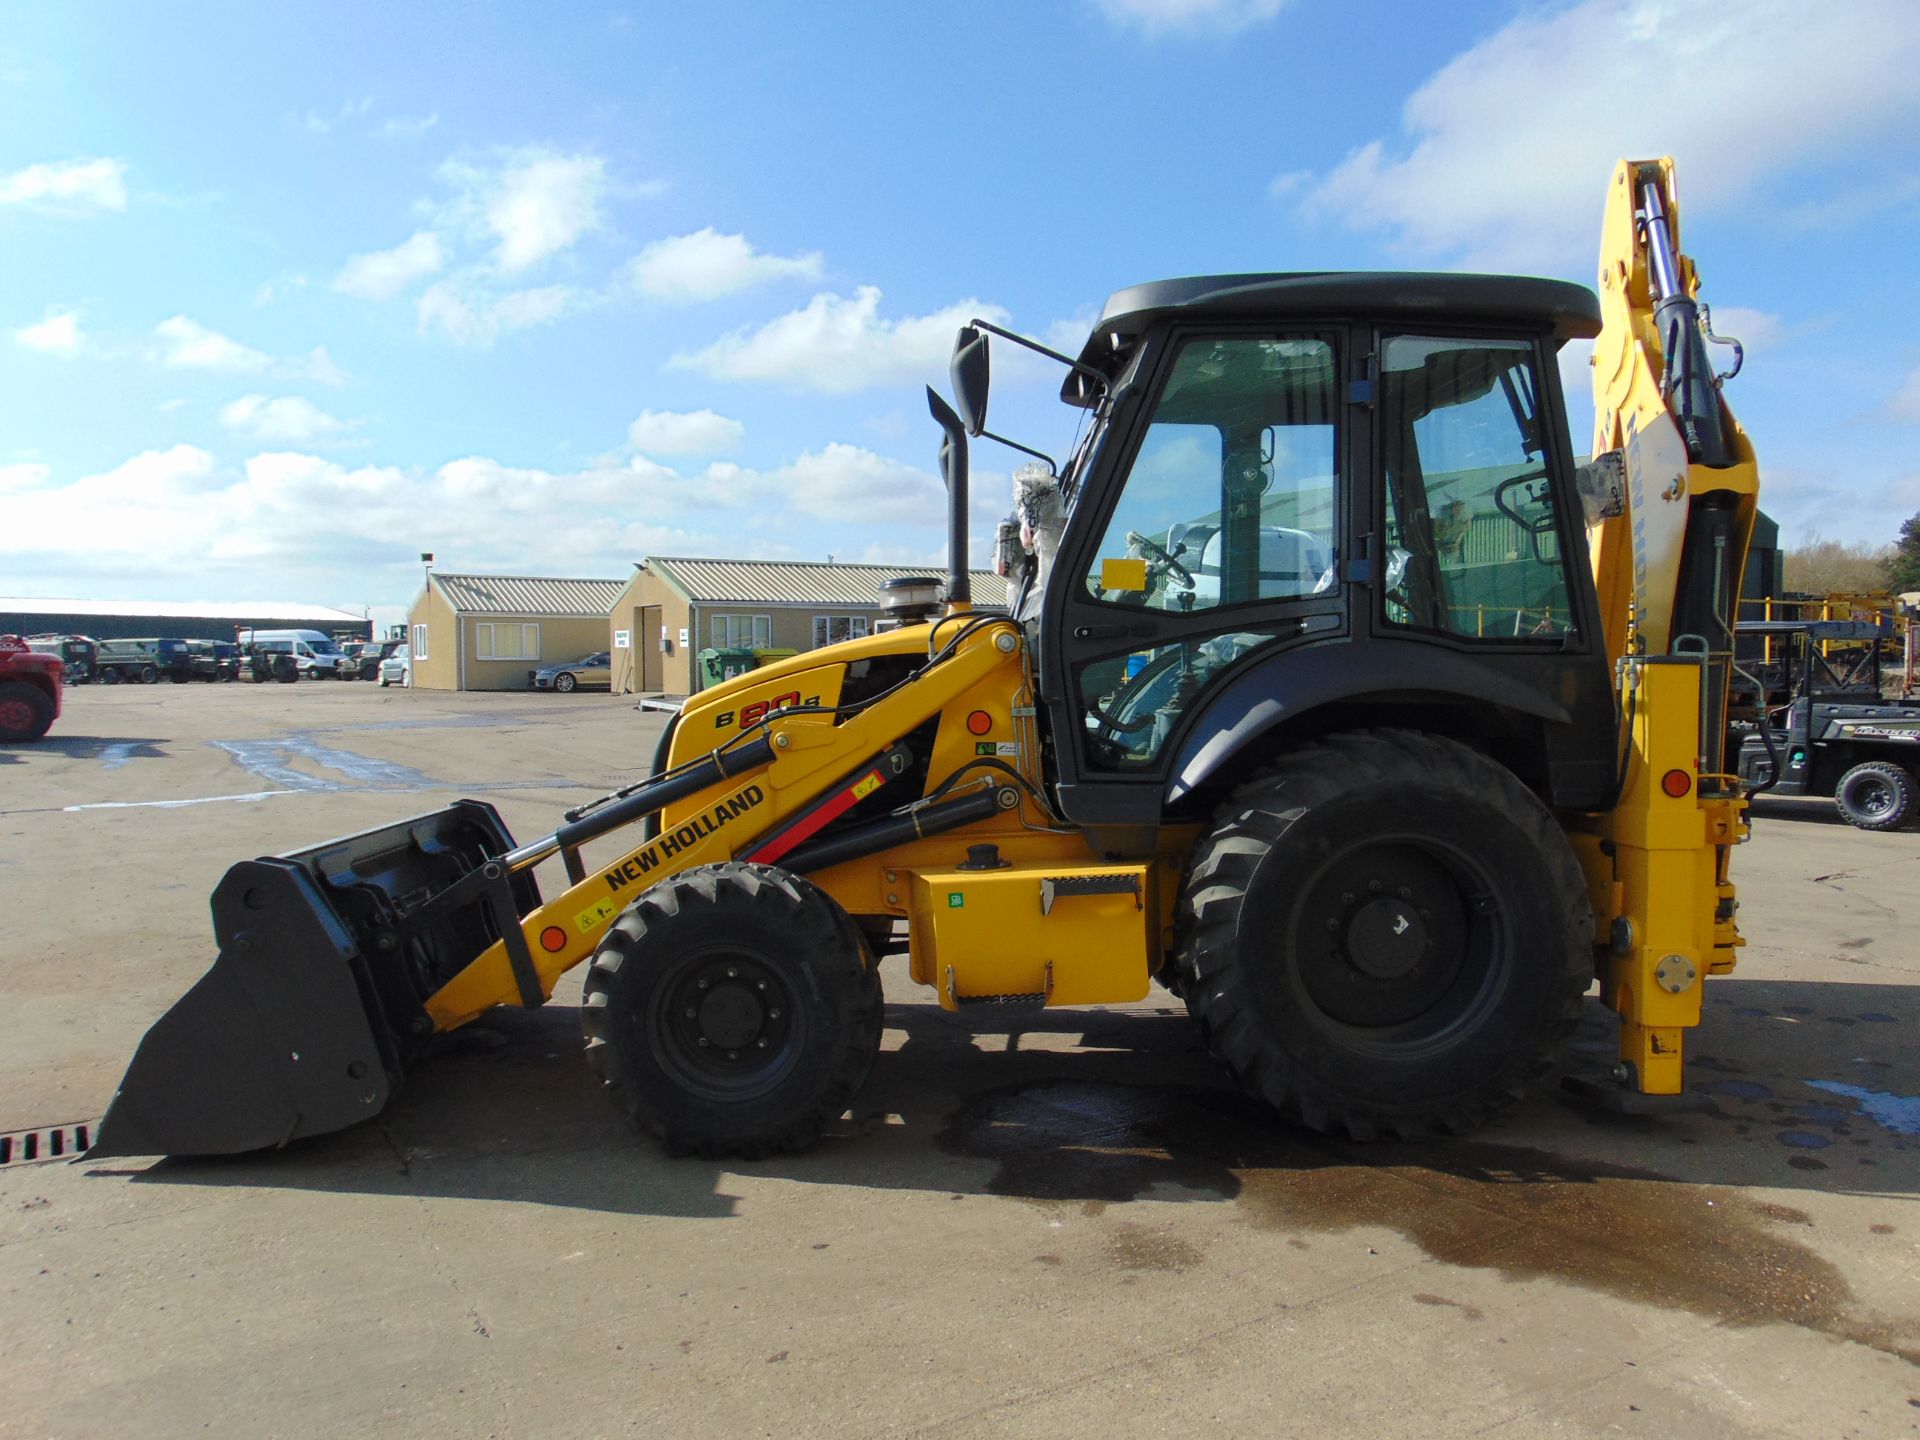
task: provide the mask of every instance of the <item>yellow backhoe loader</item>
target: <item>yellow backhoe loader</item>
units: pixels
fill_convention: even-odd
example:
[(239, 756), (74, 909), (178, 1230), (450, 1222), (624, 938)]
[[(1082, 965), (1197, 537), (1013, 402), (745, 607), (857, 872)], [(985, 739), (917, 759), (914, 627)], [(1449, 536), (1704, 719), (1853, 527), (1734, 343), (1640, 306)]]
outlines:
[[(585, 1054), (620, 1107), (673, 1152), (752, 1156), (806, 1145), (853, 1101), (881, 1045), (880, 956), (896, 948), (942, 1006), (1006, 1012), (1140, 1000), (1155, 979), (1182, 997), (1226, 1066), (1290, 1122), (1360, 1138), (1464, 1131), (1504, 1109), (1551, 1069), (1594, 978), (1621, 1022), (1620, 1062), (1596, 1089), (1629, 1108), (1683, 1096), (1682, 1037), (1739, 945), (1727, 857), (1745, 832), (1744, 797), (1724, 758), (1733, 615), (1758, 486), (1750, 448), (1722, 401), (1667, 160), (1621, 164), (1607, 206), (1598, 294), (1562, 281), (1458, 274), (1241, 274), (1151, 283), (1116, 293), (1076, 357), (978, 321), (960, 331), (953, 362), (954, 407), (929, 390), (950, 502), (950, 573), (943, 598), (908, 580), (893, 586), (899, 627), (761, 668), (692, 697), (664, 735), (652, 777), (571, 812), (552, 835), (517, 846), (490, 807), (473, 801), (310, 849), (235, 865), (212, 896), (218, 960), (145, 1037), (99, 1131), (93, 1154), (243, 1152), (341, 1128), (378, 1113), (430, 1040), (500, 1006), (540, 1006), (566, 971), (585, 963)], [(1027, 466), (1000, 551), (1016, 572), (1010, 609), (975, 608), (967, 586), (968, 444), (987, 432), (990, 336), (1054, 356), (1084, 427), (1068, 462)], [(1595, 336), (1596, 461), (1577, 468), (1555, 358), (1566, 342)], [(633, 825), (631, 848), (589, 867), (582, 847)]]

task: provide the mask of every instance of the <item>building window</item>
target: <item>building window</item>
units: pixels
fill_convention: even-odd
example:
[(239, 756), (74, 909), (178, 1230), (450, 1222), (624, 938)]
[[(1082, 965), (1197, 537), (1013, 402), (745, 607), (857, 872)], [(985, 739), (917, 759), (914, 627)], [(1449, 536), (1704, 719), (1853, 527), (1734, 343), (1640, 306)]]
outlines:
[(478, 623), (475, 627), (475, 659), (480, 660), (538, 660), (540, 653), (540, 626), (536, 624)]
[(864, 616), (837, 615), (833, 616), (815, 616), (813, 620), (813, 647), (817, 648), (855, 638), (862, 638), (870, 633), (869, 619)]
[(429, 659), (428, 644), (429, 627), (425, 624), (415, 624), (412, 628), (411, 657), (415, 662)]
[(711, 633), (713, 648), (721, 650), (749, 650), (768, 649), (772, 647), (771, 617), (766, 615), (744, 615), (721, 614), (712, 616)]

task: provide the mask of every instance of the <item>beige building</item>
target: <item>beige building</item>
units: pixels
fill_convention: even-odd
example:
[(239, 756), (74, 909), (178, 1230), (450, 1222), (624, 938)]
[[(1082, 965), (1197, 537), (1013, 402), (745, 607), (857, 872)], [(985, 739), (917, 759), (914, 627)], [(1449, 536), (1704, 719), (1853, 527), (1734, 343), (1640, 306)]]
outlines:
[[(612, 643), (613, 686), (615, 693), (690, 694), (701, 688), (700, 651), (799, 652), (871, 632), (884, 617), (878, 589), (885, 580), (921, 572), (909, 566), (653, 557), (643, 561), (612, 603), (611, 637), (603, 631), (601, 644)], [(1005, 582), (990, 572), (977, 571), (971, 576), (975, 603), (1000, 606), (1006, 599)]]
[(407, 631), (414, 687), (444, 690), (528, 689), (528, 672), (541, 666), (577, 659), (607, 648), (609, 614), (624, 588), (619, 580), (430, 573), (426, 587), (411, 609)]

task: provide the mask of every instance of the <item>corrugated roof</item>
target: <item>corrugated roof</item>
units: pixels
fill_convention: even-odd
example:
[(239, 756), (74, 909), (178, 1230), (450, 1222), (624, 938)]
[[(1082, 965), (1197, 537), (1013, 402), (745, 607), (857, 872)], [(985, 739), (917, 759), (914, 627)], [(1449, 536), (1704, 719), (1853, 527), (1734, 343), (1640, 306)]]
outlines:
[(455, 609), (463, 613), (592, 617), (610, 617), (614, 602), (626, 584), (618, 580), (535, 577), (434, 572), (431, 580)]
[(245, 602), (165, 602), (32, 597), (0, 597), (0, 613), (141, 618), (192, 619), (246, 621), (266, 618), (313, 622), (318, 626), (347, 623), (367, 624), (367, 616), (332, 607), (269, 601)]
[[(891, 565), (739, 560), (652, 556), (642, 563), (648, 568), (659, 570), (696, 602), (815, 606), (831, 605), (877, 607), (880, 583), (897, 577), (919, 574), (940, 574), (935, 568)], [(976, 604), (1003, 605), (1007, 600), (1006, 582), (990, 571), (972, 571), (972, 588)]]

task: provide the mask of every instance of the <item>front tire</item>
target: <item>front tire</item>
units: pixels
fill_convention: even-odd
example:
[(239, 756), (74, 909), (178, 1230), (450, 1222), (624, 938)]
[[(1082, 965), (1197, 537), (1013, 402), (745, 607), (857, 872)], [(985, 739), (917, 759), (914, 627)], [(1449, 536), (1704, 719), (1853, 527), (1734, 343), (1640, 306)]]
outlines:
[(1592, 972), (1592, 924), (1582, 872), (1562, 831), (1544, 805), (1506, 769), (1453, 741), (1403, 730), (1351, 733), (1303, 746), (1233, 794), (1196, 852), (1181, 905), (1180, 985), (1212, 1048), (1247, 1089), (1302, 1126), (1364, 1140), (1465, 1132), (1511, 1106), (1548, 1070), (1577, 1021)]
[(1870, 761), (1854, 765), (1841, 776), (1835, 788), (1836, 805), (1844, 819), (1853, 826), (1870, 831), (1882, 832), (1898, 829), (1913, 816), (1915, 809), (1915, 778), (1902, 766), (1894, 762)]
[(563, 693), (571, 693), (576, 689), (577, 683), (575, 676), (567, 672), (562, 672), (554, 679), (553, 688), (557, 691)]
[(22, 682), (0, 682), (0, 741), (17, 742), (38, 740), (46, 734), (54, 718), (55, 711), (54, 702), (34, 685)]
[(99, 676), (101, 683), (108, 685), (117, 685), (121, 683), (123, 678), (121, 672), (118, 668), (108, 668)]
[(596, 954), (586, 980), (582, 1016), (589, 1060), (617, 1104), (639, 1129), (658, 1138), (670, 1154), (753, 1158), (805, 1148), (847, 1108), (867, 1078), (879, 1049), (882, 1011), (879, 974), (852, 918), (809, 881), (772, 867), (730, 862), (696, 868), (656, 884), (615, 921)]

